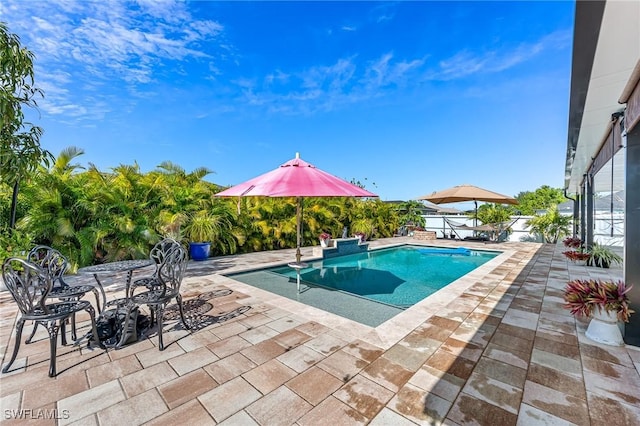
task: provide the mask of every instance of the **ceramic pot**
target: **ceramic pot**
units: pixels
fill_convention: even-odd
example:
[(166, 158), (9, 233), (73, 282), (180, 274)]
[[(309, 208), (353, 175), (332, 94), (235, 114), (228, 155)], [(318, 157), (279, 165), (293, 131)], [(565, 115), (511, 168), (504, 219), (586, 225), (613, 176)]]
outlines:
[(585, 334), (587, 338), (588, 338), (596, 342), (614, 346), (620, 346), (624, 345), (622, 334), (618, 325), (618, 321), (616, 313), (611, 311), (599, 310), (595, 308), (592, 314), (592, 318)]
[(209, 257), (210, 247), (210, 243), (206, 242), (202, 243), (194, 243), (189, 243), (190, 251), (191, 258), (196, 261), (201, 261), (205, 260)]
[(327, 244), (327, 240), (325, 239), (320, 239), (320, 243), (321, 247), (325, 247), (329, 246)]

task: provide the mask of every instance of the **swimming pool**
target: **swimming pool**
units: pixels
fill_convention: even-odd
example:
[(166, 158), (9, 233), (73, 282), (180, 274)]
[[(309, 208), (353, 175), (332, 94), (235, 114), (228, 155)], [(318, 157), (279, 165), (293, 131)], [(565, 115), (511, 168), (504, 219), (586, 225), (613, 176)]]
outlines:
[(500, 252), (471, 250), (462, 248), (453, 249), (407, 245), (309, 262), (309, 267), (301, 271), (301, 293), (296, 292), (296, 273), (291, 267), (283, 266), (229, 275), (233, 279), (368, 325), (376, 326), (406, 309), (497, 256)]

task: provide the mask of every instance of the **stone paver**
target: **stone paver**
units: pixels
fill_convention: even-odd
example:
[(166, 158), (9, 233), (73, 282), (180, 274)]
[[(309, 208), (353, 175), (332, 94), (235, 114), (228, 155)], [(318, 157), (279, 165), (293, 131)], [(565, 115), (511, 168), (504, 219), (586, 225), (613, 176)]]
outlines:
[[(418, 424), (539, 425), (640, 424), (640, 349), (599, 345), (583, 336), (588, 322), (573, 317), (563, 308), (562, 290), (569, 279), (594, 276), (620, 278), (623, 272), (619, 267), (606, 270), (570, 265), (562, 254), (564, 247), (531, 243), (505, 243), (488, 245), (464, 241), (466, 247), (504, 251), (498, 258), (377, 328), (366, 327), (240, 283), (220, 274), (285, 263), (293, 257), (293, 250), (245, 254), (189, 264), (183, 287), (184, 298), (201, 307), (208, 300), (211, 311), (198, 313), (205, 321), (191, 333), (178, 327), (173, 316), (165, 318), (165, 351), (158, 351), (155, 332), (140, 342), (115, 350), (58, 347), (58, 378), (47, 378), (48, 344), (45, 330), (38, 330), (34, 344), (22, 346), (10, 373), (0, 375), (0, 405), (8, 410), (40, 410), (60, 415), (59, 419), (41, 424), (139, 425), (207, 424), (240, 425), (310, 425), (341, 424), (402, 425)], [(6, 360), (13, 347), (16, 307), (7, 292), (0, 292), (0, 348)], [(422, 244), (407, 237), (370, 242), (372, 247), (405, 242)], [(107, 287), (108, 298), (123, 293), (120, 285)], [(460, 246), (460, 241), (438, 240), (437, 245)], [(309, 260), (312, 248), (305, 247), (302, 254)], [(80, 326), (89, 326), (85, 315)]]
[(316, 405), (326, 398), (343, 385), (343, 381), (317, 367), (312, 367), (303, 373), (298, 375), (289, 381), (286, 385), (288, 387), (312, 404)]

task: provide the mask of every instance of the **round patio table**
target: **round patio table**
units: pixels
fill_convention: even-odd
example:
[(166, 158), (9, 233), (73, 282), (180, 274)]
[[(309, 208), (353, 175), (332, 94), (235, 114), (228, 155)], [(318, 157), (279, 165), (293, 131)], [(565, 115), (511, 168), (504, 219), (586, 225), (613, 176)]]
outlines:
[[(135, 259), (133, 260), (126, 260), (106, 263), (79, 268), (77, 272), (79, 274), (92, 274), (96, 281), (101, 292), (103, 300), (102, 306), (102, 310), (105, 310), (107, 305), (106, 296), (103, 285), (99, 278), (99, 275), (111, 275), (123, 272), (127, 272), (126, 287), (126, 299), (129, 299), (129, 294), (131, 281), (134, 270), (143, 268), (156, 264), (152, 259)], [(98, 307), (100, 313), (100, 307)]]

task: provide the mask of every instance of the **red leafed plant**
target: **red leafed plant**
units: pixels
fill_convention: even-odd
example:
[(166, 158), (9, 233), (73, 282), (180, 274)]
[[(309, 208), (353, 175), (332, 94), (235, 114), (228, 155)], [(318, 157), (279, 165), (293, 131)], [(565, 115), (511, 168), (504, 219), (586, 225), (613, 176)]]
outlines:
[(590, 253), (573, 250), (569, 251), (564, 251), (563, 253), (569, 260), (573, 261), (582, 260), (586, 260), (590, 258)]
[(330, 239), (332, 238), (330, 234), (324, 232), (319, 235), (319, 239), (324, 240)]
[(567, 247), (574, 248), (581, 248), (582, 244), (582, 240), (580, 238), (574, 237), (567, 237), (563, 240), (563, 244)]
[(626, 286), (623, 281), (605, 281), (597, 279), (584, 280), (578, 279), (568, 282), (564, 292), (565, 308), (569, 309), (573, 315), (589, 317), (596, 308), (601, 313), (602, 309), (609, 312), (615, 312), (620, 321), (628, 322), (630, 315), (635, 312), (629, 308), (628, 293), (632, 286)]

